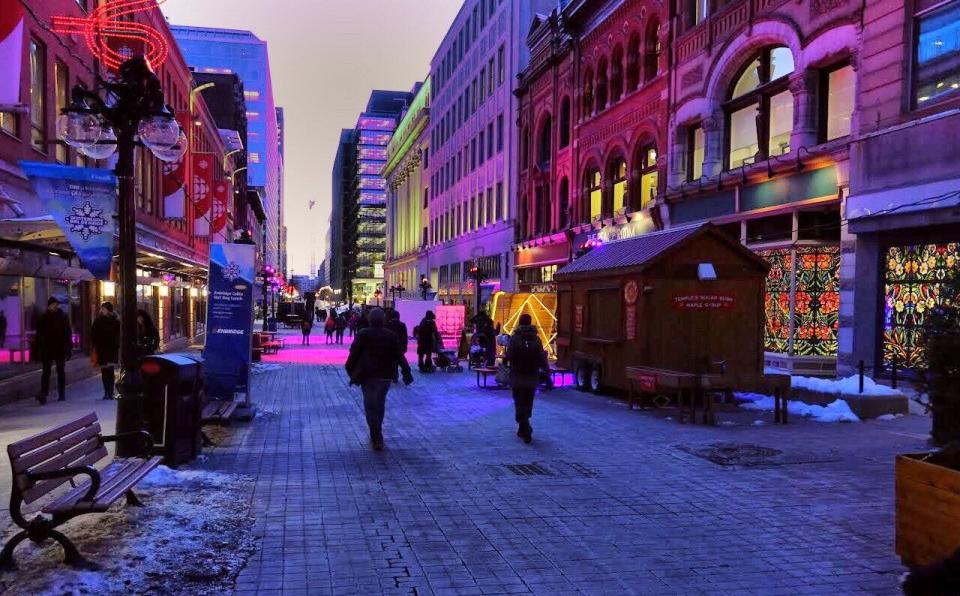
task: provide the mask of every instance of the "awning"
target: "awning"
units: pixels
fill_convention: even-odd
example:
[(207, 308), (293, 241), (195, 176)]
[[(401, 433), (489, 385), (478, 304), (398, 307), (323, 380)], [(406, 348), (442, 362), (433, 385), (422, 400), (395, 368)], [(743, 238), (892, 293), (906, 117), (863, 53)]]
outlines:
[(846, 217), (852, 223), (859, 223), (863, 220), (947, 208), (957, 207), (960, 203), (960, 177), (918, 185), (885, 190), (877, 192), (850, 196), (847, 200)]
[(40, 216), (42, 217), (6, 219), (0, 220), (0, 238), (7, 240), (35, 245), (39, 249), (72, 250), (63, 232), (51, 216)]

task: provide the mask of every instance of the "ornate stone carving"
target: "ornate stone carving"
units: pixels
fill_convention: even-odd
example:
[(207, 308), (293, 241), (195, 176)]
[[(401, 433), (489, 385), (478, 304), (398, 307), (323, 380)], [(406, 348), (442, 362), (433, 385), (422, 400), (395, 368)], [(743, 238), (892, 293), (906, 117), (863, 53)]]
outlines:
[(811, 19), (815, 19), (847, 4), (849, 0), (810, 0), (810, 11)]
[(702, 81), (703, 77), (703, 65), (699, 64), (682, 75), (681, 80), (681, 88), (688, 88)]

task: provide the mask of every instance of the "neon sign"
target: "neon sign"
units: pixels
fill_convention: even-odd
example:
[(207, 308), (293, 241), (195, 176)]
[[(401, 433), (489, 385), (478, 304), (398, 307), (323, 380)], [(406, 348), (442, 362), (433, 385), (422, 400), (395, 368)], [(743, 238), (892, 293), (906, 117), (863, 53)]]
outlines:
[(87, 17), (54, 16), (52, 32), (59, 34), (78, 35), (83, 37), (88, 48), (106, 67), (116, 70), (128, 59), (142, 53), (152, 68), (156, 68), (165, 62), (169, 54), (169, 46), (163, 35), (151, 26), (129, 20), (134, 15), (157, 9), (159, 4), (166, 0), (110, 0), (93, 10)]

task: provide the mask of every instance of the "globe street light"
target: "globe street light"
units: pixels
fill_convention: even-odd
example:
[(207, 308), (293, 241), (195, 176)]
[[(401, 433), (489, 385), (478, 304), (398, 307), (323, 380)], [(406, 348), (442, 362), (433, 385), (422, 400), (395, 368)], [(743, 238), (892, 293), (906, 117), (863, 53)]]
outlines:
[[(72, 89), (72, 104), (64, 109), (57, 122), (57, 134), (62, 141), (88, 156), (99, 159), (118, 153), (115, 171), (118, 183), (120, 299), (121, 305), (121, 336), (119, 392), (116, 427), (118, 434), (140, 431), (144, 425), (142, 414), (142, 379), (140, 374), (137, 341), (137, 325), (136, 220), (134, 186), (134, 163), (136, 146), (145, 146), (164, 161), (178, 160), (186, 150), (185, 136), (165, 103), (160, 81), (144, 57), (140, 56), (129, 59), (120, 66), (118, 77), (111, 81), (98, 80), (98, 88), (91, 90), (79, 85)], [(119, 442), (116, 455), (123, 457), (135, 455), (137, 446), (132, 442)]]
[(421, 274), (420, 288), (421, 290), (423, 300), (426, 301), (429, 290), (432, 289), (432, 285), (425, 274)]

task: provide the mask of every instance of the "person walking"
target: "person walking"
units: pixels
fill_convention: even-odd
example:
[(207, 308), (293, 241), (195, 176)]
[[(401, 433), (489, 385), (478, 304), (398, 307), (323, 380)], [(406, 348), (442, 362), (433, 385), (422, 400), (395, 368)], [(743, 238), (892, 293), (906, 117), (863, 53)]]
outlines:
[(344, 342), (344, 338), (345, 332), (349, 325), (345, 313), (340, 313), (337, 317), (335, 322), (336, 326), (336, 344), (342, 345)]
[(312, 331), (313, 323), (310, 318), (304, 318), (301, 322), (302, 341), (302, 345), (309, 346), (310, 344), (310, 336)]
[(159, 333), (150, 315), (145, 310), (139, 309), (137, 316), (137, 351), (138, 359), (155, 354), (160, 346), (160, 338)]
[(354, 337), (357, 329), (357, 325), (359, 321), (359, 316), (355, 310), (351, 310), (348, 321), (350, 334), (351, 337)]
[(387, 318), (386, 327), (398, 336), (398, 344), (404, 356), (408, 350), (409, 338), (407, 325), (401, 321), (399, 312), (391, 308), (387, 313)]
[(0, 306), (0, 349), (5, 348), (5, 343), (8, 325), (8, 323), (5, 312)]
[(433, 372), (434, 367), (432, 356), (435, 351), (436, 353), (440, 337), (435, 319), (435, 314), (431, 311), (427, 311), (415, 330), (415, 334), (417, 341), (418, 367), (421, 372)]
[(380, 452), (384, 446), (382, 428), (385, 412), (386, 397), (392, 383), (398, 379), (398, 366), (402, 373), (403, 382), (409, 386), (414, 380), (409, 366), (400, 348), (397, 336), (385, 327), (385, 313), (381, 308), (374, 308), (369, 315), (369, 326), (358, 333), (351, 347), (345, 367), (352, 385), (360, 385), (363, 395), (365, 413), (373, 449)]
[(104, 389), (103, 400), (114, 399), (115, 381), (115, 366), (119, 361), (119, 355), (121, 328), (120, 322), (114, 310), (114, 305), (110, 302), (104, 302), (101, 306), (99, 313), (91, 328), (91, 340), (93, 351), (91, 362), (96, 366), (100, 367), (102, 384)]
[(331, 316), (325, 319), (324, 326), (324, 330), (326, 338), (326, 345), (333, 343), (334, 334), (336, 330), (336, 320)]
[(515, 407), (515, 418), (518, 425), (517, 435), (528, 444), (532, 441), (533, 428), (530, 423), (536, 390), (540, 383), (541, 373), (548, 371), (548, 360), (537, 330), (532, 324), (532, 317), (528, 314), (522, 314), (519, 319), (519, 325), (511, 337), (504, 359), (510, 370), (510, 381)]
[(46, 404), (49, 393), (50, 378), (52, 367), (56, 365), (57, 377), (58, 401), (66, 401), (66, 390), (65, 363), (72, 353), (72, 330), (68, 316), (60, 308), (60, 301), (55, 297), (51, 297), (48, 301), (47, 310), (38, 319), (36, 331), (36, 348), (42, 363), (41, 390), (38, 400), (41, 405)]

